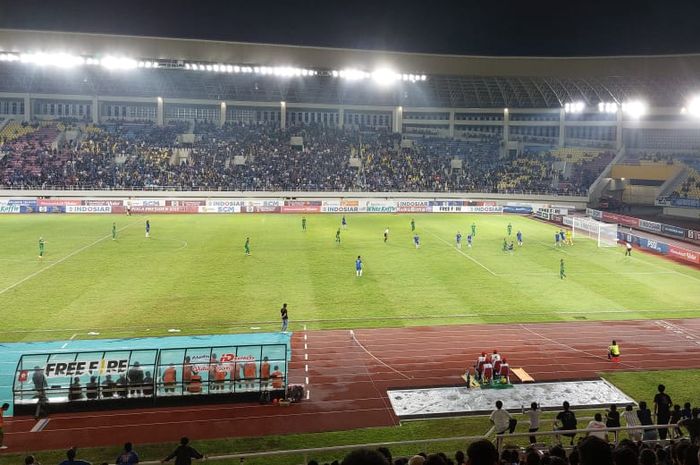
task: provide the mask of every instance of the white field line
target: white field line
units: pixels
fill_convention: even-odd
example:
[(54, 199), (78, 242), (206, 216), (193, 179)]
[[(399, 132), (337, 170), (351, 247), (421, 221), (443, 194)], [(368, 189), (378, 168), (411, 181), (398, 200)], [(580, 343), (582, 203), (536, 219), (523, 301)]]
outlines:
[(364, 347), (359, 341), (356, 337), (354, 331), (350, 329), (350, 334), (355, 343), (360, 346), (361, 349), (371, 357), (382, 365), (394, 372), (398, 374), (406, 379), (412, 379), (412, 378), (397, 370), (392, 367), (381, 360), (375, 356)]
[[(57, 265), (87, 249), (107, 239), (112, 237), (111, 233), (107, 235), (100, 238), (93, 242), (74, 251), (62, 258), (31, 274), (11, 285), (1, 290), (0, 291), (0, 295), (18, 286), (32, 278)], [(117, 231), (121, 231), (137, 223), (136, 222), (128, 224)]]
[(67, 342), (62, 345), (61, 349), (63, 349), (67, 347), (70, 342), (74, 340), (77, 335), (77, 333), (74, 333)]
[(465, 257), (478, 265), (494, 276), (500, 276), (497, 274), (474, 258), (457, 248), (452, 246), (452, 244), (444, 240), (444, 239), (430, 231), (429, 232), (430, 234), (447, 245), (449, 247), (453, 249)]

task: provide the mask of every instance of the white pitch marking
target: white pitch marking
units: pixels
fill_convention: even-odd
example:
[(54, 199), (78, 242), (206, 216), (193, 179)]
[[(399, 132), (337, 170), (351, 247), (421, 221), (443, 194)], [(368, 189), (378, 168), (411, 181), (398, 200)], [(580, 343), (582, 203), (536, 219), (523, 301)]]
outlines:
[(309, 382), (309, 378), (307, 377), (305, 377), (305, 384), (307, 384), (308, 386)]
[(474, 258), (467, 254), (462, 251), (462, 250), (452, 247), (452, 244), (446, 241), (439, 236), (429, 231), (429, 233), (462, 255), (466, 258), (475, 263), (487, 271), (493, 276), (497, 276), (500, 274), (497, 274)]
[(305, 372), (308, 372), (308, 364), (306, 364), (305, 367)]
[[(18, 281), (15, 283), (1, 290), (0, 291), (0, 295), (18, 286), (26, 281), (59, 264), (77, 254), (113, 236), (109, 234), (87, 245), (82, 247), (60, 259)], [(117, 231), (121, 231), (137, 223), (130, 223)]]
[(303, 349), (308, 350), (308, 346), (305, 342), (304, 347), (305, 348)]
[(306, 342), (307, 338), (307, 336), (305, 333), (304, 335), (304, 339)]
[(48, 424), (49, 420), (48, 418), (42, 418), (32, 427), (31, 432), (34, 433), (42, 431), (46, 426)]
[(305, 356), (305, 360), (308, 360), (308, 354), (306, 353), (303, 355)]
[(309, 400), (310, 398), (310, 390), (307, 389), (306, 392), (306, 400)]
[(63, 344), (61, 348), (66, 348), (71, 341), (77, 336), (77, 333), (74, 333), (67, 342)]

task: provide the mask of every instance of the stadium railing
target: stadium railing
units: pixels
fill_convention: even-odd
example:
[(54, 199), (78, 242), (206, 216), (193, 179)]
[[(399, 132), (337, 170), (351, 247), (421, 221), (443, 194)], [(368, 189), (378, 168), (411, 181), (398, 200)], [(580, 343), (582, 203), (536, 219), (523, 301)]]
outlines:
[[(381, 447), (396, 447), (417, 446), (415, 453), (428, 450), (428, 445), (447, 443), (463, 443), (465, 451), (469, 444), (476, 441), (493, 437), (493, 427), (486, 434), (478, 436), (459, 436), (453, 437), (358, 444), (313, 448), (295, 449), (207, 456), (206, 461), (243, 460), (249, 460), (259, 458), (288, 456), (299, 457), (300, 461), (288, 462), (292, 464), (305, 465), (309, 460), (327, 456), (335, 452), (349, 451), (363, 448), (374, 449)], [(555, 437), (567, 434), (586, 435), (590, 433), (613, 433), (610, 443), (616, 446), (621, 437), (615, 433), (633, 430), (639, 431), (677, 428), (676, 424), (631, 426), (617, 427), (608, 427), (601, 429), (582, 429), (559, 431), (542, 431), (495, 435), (495, 444), (500, 454), (504, 448), (517, 447), (524, 447), (518, 440), (531, 436), (544, 437)], [(646, 443), (664, 443), (670, 441), (657, 439), (642, 441)], [(141, 461), (141, 465), (153, 465), (160, 464), (160, 461)], [(538, 442), (534, 447), (545, 448), (550, 446), (542, 442)], [(552, 445), (561, 443), (555, 441)], [(343, 457), (335, 457), (339, 460)]]

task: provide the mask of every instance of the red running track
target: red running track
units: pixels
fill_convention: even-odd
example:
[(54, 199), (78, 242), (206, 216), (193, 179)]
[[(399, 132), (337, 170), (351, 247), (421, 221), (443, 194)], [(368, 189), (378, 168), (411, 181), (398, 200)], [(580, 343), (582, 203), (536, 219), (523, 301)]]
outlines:
[[(183, 435), (198, 439), (314, 432), (394, 425), (398, 422), (391, 409), (386, 392), (390, 388), (457, 385), (466, 365), (472, 365), (477, 354), (483, 350), (497, 349), (507, 357), (512, 368), (522, 367), (538, 381), (592, 379), (601, 371), (700, 368), (700, 319), (679, 320), (643, 320), (639, 321), (443, 326), (356, 330), (353, 337), (348, 330), (298, 332), (293, 335), (289, 382), (306, 384), (310, 399), (290, 407), (250, 404), (235, 404), (53, 415), (45, 429), (37, 433), (29, 432), (35, 423), (32, 418), (20, 417), (7, 420), (5, 443), (11, 447), (6, 452), (59, 449), (74, 445), (81, 447), (119, 445), (131, 440), (140, 443), (175, 442)], [(606, 359), (606, 347), (614, 337), (620, 344), (623, 352), (622, 362), (614, 365)]]

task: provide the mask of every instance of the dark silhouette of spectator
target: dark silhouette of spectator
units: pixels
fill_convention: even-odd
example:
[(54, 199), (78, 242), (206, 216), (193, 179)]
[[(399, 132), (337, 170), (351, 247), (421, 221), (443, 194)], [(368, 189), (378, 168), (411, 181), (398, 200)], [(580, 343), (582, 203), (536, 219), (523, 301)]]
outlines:
[(41, 465), (36, 459), (33, 455), (29, 455), (25, 457), (24, 464), (27, 465)]
[(83, 460), (76, 459), (77, 452), (77, 448), (71, 448), (66, 452), (67, 460), (62, 461), (59, 465), (91, 465), (91, 463)]
[(130, 395), (141, 395), (142, 393), (144, 381), (144, 374), (143, 370), (140, 366), (140, 364), (137, 360), (129, 370), (127, 375), (130, 389), (129, 390)]
[(696, 445), (700, 445), (700, 408), (693, 408), (691, 412), (691, 418), (682, 420), (680, 425), (685, 428), (689, 434), (689, 438), (692, 444)]
[(35, 365), (34, 370), (32, 376), (32, 380), (37, 397), (42, 396), (48, 386), (45, 374), (41, 367)]
[(154, 393), (154, 380), (152, 376), (150, 371), (146, 371), (145, 376), (143, 380), (143, 392), (144, 396), (152, 396)]
[(107, 374), (102, 382), (102, 398), (112, 398), (116, 390), (116, 384), (113, 380), (111, 375)]
[(426, 459), (424, 463), (424, 465), (446, 465), (447, 463), (445, 459), (439, 454), (430, 454)]
[(650, 449), (643, 449), (639, 456), (639, 465), (657, 465), (657, 457), (655, 452)]
[(137, 454), (133, 451), (133, 447), (132, 443), (128, 442), (124, 444), (123, 452), (117, 457), (116, 461), (116, 465), (134, 465), (139, 463), (139, 458)]
[(609, 445), (606, 442), (599, 438), (594, 436), (588, 436), (582, 440), (578, 448), (580, 461), (580, 465), (613, 465), (612, 452)]
[(116, 383), (116, 393), (118, 397), (122, 398), (126, 398), (127, 396), (128, 391), (127, 387), (128, 383), (126, 376), (122, 373), (117, 380)]
[(175, 465), (191, 465), (193, 459), (201, 459), (205, 457), (189, 445), (189, 439), (186, 437), (181, 437), (180, 444), (172, 453), (162, 460), (162, 463), (168, 462), (175, 457)]
[(465, 463), (465, 455), (463, 451), (457, 451), (455, 454), (455, 465), (464, 465)]
[[(670, 418), (670, 411), (673, 404), (670, 396), (665, 393), (665, 386), (662, 384), (658, 384), (658, 392), (654, 398), (654, 413), (656, 417), (656, 424), (663, 425), (669, 424)], [(669, 430), (665, 428), (660, 428), (658, 431), (660, 439), (665, 440)]]
[[(639, 408), (637, 411), (637, 415), (642, 426), (653, 425), (651, 410), (647, 406), (647, 404), (644, 400), (639, 403)], [(657, 440), (657, 430), (652, 428), (645, 428), (643, 431), (643, 440)]]
[(471, 443), (467, 450), (468, 465), (496, 465), (498, 462), (498, 453), (494, 445), (489, 440), (481, 440)]
[(386, 458), (388, 464), (392, 464), (393, 462), (392, 455), (389, 449), (385, 447), (380, 447), (376, 450), (380, 453)]
[(98, 394), (99, 388), (97, 381), (97, 376), (91, 376), (89, 381), (86, 385), (86, 398), (89, 400), (93, 400), (98, 398)]
[(80, 378), (75, 376), (69, 387), (69, 391), (68, 398), (71, 401), (81, 400), (83, 397), (82, 386), (80, 382)]
[[(555, 422), (555, 430), (560, 431), (575, 430), (577, 427), (577, 422), (575, 414), (570, 409), (570, 405), (568, 401), (563, 401), (563, 411), (559, 412), (556, 417)], [(563, 433), (563, 435), (570, 438), (570, 444), (573, 445), (575, 436), (575, 433)]]
[(351, 452), (342, 460), (342, 465), (389, 465), (384, 455), (377, 451), (369, 449), (359, 449)]

